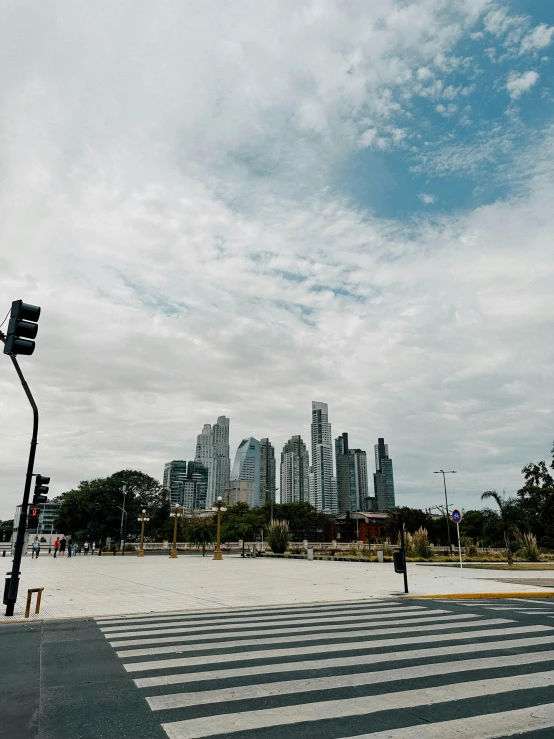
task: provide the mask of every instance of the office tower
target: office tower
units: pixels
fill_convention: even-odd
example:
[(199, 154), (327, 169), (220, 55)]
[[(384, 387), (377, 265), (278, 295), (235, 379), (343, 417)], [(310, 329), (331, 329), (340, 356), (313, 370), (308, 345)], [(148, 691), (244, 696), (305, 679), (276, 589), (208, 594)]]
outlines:
[(304, 502), (309, 502), (309, 455), (306, 447), (300, 435), (294, 435), (285, 445), (281, 454), (280, 477), (280, 497), (281, 503)]
[(169, 493), (170, 506), (172, 507), (183, 504), (183, 484), (187, 477), (187, 462), (183, 460), (175, 460), (170, 462), (166, 463), (164, 471), (163, 482), (163, 486)]
[(262, 438), (260, 442), (260, 473), (259, 496), (259, 505), (261, 506), (266, 502), (272, 501), (275, 502), (276, 482), (276, 464), (274, 447), (267, 438)]
[(251, 507), (258, 507), (260, 504), (260, 442), (252, 437), (241, 440), (237, 450), (231, 474), (231, 484), (235, 485), (236, 483), (245, 482), (252, 484), (251, 503)]
[(376, 471), (374, 474), (374, 488), (376, 501), (378, 511), (387, 512), (395, 507), (395, 498), (392, 460), (388, 456), (388, 445), (385, 444), (383, 438), (379, 438), (375, 448)]
[(312, 401), (312, 410), (311, 438), (312, 456), (312, 464), (309, 477), (310, 501), (318, 511), (324, 510), (336, 515), (338, 511), (336, 479), (333, 474), (333, 451), (331, 429), (331, 425), (328, 420), (328, 404)]
[(250, 508), (254, 508), (254, 481), (246, 480), (231, 479), (229, 485), (227, 492), (226, 501), (228, 505), (234, 505), (240, 502), (246, 503)]
[(351, 511), (364, 510), (368, 494), (367, 465), (366, 452), (360, 449), (350, 449), (348, 443), (348, 434), (345, 432), (335, 440), (335, 447), (337, 478), (337, 491), (339, 514)]
[(205, 424), (202, 431), (197, 438), (195, 461), (202, 463), (208, 470), (208, 481), (206, 501), (206, 508), (210, 509), (214, 502), (220, 496), (225, 499), (230, 477), (229, 432), (230, 420), (222, 415), (213, 426)]
[(206, 508), (206, 504), (209, 472), (207, 467), (201, 463), (196, 461), (189, 461), (187, 467), (187, 476), (183, 488), (183, 496), (182, 505), (186, 511), (195, 510), (201, 510)]

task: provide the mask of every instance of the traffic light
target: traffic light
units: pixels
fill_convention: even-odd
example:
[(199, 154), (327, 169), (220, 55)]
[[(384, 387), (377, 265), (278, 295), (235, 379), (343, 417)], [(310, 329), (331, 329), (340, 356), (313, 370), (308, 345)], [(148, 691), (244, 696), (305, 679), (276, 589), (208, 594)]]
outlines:
[(402, 524), (402, 518), (400, 513), (393, 513), (393, 522), (395, 526), (401, 526)]
[(39, 319), (41, 310), (40, 307), (25, 303), (21, 300), (17, 300), (12, 302), (10, 317), (6, 340), (4, 346), (4, 354), (20, 355), (29, 355), (33, 354), (35, 347), (35, 342), (31, 340), (36, 337), (38, 331), (38, 327), (37, 323)]
[(33, 506), (43, 503), (47, 501), (47, 495), (49, 491), (48, 485), (50, 482), (50, 477), (42, 476), (37, 474), (36, 477), (35, 487), (33, 497)]
[(406, 563), (404, 550), (400, 549), (393, 552), (393, 557), (394, 567), (395, 573), (401, 574), (406, 572)]

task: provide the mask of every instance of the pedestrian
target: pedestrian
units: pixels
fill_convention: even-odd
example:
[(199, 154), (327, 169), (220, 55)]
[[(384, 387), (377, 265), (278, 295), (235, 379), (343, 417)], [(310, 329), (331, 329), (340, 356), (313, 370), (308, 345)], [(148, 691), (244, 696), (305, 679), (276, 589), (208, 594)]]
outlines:
[(59, 552), (61, 557), (65, 557), (66, 544), (66, 540), (65, 536), (63, 536), (60, 542)]
[(60, 543), (59, 536), (58, 536), (55, 541), (54, 544), (54, 558), (56, 558), (60, 547)]
[(69, 540), (67, 542), (67, 547), (68, 555), (69, 559), (72, 555), (73, 545), (72, 539), (70, 537)]
[(40, 550), (40, 544), (37, 536), (35, 538), (32, 544), (32, 559), (36, 557), (38, 559), (39, 554)]
[(94, 555), (95, 553), (95, 541), (93, 541), (91, 547), (91, 554)]
[(89, 542), (87, 539), (84, 544), (84, 555), (87, 556), (89, 552)]
[(73, 556), (77, 556), (78, 550), (78, 544), (76, 543), (74, 543), (73, 548)]

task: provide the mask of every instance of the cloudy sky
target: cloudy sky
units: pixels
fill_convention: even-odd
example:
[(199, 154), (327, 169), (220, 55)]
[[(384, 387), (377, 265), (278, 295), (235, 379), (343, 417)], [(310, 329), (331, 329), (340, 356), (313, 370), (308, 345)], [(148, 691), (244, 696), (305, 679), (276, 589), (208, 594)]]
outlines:
[[(166, 460), (192, 457), (197, 433), (221, 414), (230, 416), (232, 457), (242, 436), (269, 437), (278, 450), (293, 433), (309, 437), (311, 400), (328, 401), (334, 436), (348, 430), (352, 444), (371, 451), (378, 435), (386, 437), (394, 463), (398, 504), (424, 506), (442, 502), (440, 467), (459, 471), (450, 482), (452, 503), (468, 508), (477, 504), (481, 492), (492, 487), (511, 495), (520, 487), (522, 465), (546, 457), (553, 441), (554, 139), (553, 106), (554, 4), (535, 0), (195, 0), (88, 2), (82, 0), (0, 0), (0, 291), (5, 313), (18, 298), (43, 306), (35, 355), (20, 358), (42, 413), (36, 471), (52, 475), (52, 493), (60, 493), (84, 479), (136, 467), (160, 479)], [(0, 518), (10, 516), (21, 497), (32, 414), (7, 356), (0, 366), (1, 453)]]

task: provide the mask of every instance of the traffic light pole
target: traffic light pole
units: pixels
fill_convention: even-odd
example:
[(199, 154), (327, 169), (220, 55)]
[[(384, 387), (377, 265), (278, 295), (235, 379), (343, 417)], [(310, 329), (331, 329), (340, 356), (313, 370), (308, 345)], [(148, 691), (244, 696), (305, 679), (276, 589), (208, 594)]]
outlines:
[(20, 569), (27, 522), (27, 509), (29, 501), (37, 442), (39, 418), (38, 409), (30, 390), (17, 361), (16, 357), (12, 354), (10, 356), (33, 411), (33, 432), (30, 449), (25, 484), (14, 554), (13, 562), (5, 616), (13, 616), (18, 590)]
[(406, 594), (409, 592), (408, 587), (407, 569), (406, 554), (404, 534), (404, 523), (402, 522), (400, 526), (400, 532), (401, 546), (404, 556), (404, 572), (403, 572), (405, 592)]

